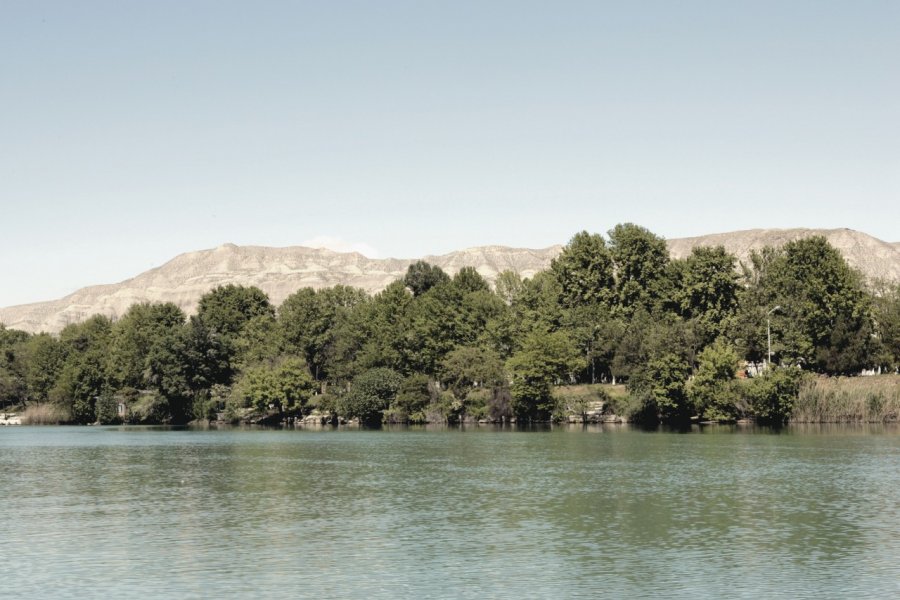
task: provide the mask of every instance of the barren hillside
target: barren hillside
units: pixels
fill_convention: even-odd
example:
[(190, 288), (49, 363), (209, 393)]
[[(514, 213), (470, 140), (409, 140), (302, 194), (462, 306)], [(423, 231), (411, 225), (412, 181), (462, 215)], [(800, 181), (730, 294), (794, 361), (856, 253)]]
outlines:
[[(120, 283), (83, 288), (61, 299), (0, 309), (0, 321), (9, 327), (33, 332), (40, 331), (57, 332), (70, 323), (82, 321), (95, 313), (117, 318), (133, 304), (140, 302), (173, 302), (190, 314), (203, 294), (217, 286), (229, 283), (258, 286), (267, 293), (274, 304), (278, 305), (290, 294), (303, 287), (321, 288), (341, 284), (362, 288), (371, 293), (379, 291), (404, 274), (413, 259), (370, 259), (358, 253), (340, 253), (329, 250), (300, 247), (275, 248), (226, 244), (217, 248), (181, 254), (163, 265)], [(428, 256), (423, 258), (452, 274), (464, 266), (473, 266), (490, 282), (500, 272), (510, 268), (526, 278), (545, 268), (560, 250), (559, 246), (536, 250), (492, 246), (464, 250), (438, 256)]]
[[(0, 309), (0, 321), (10, 327), (23, 330), (57, 332), (69, 323), (80, 321), (96, 313), (118, 318), (134, 303), (148, 301), (172, 301), (191, 314), (200, 296), (216, 286), (230, 283), (259, 286), (276, 305), (300, 287), (320, 288), (341, 284), (360, 287), (373, 294), (401, 276), (414, 259), (369, 259), (358, 253), (345, 253), (302, 247), (275, 248), (226, 244), (217, 248), (182, 254), (163, 265), (120, 283), (87, 287), (58, 300)], [(674, 258), (686, 257), (694, 246), (721, 245), (744, 261), (752, 250), (812, 235), (824, 235), (845, 257), (851, 265), (859, 269), (870, 279), (879, 278), (900, 281), (900, 244), (891, 244), (853, 230), (761, 229), (669, 240), (668, 244)], [(546, 268), (562, 248), (557, 246), (536, 250), (486, 246), (423, 258), (452, 274), (464, 266), (472, 266), (491, 282), (501, 270), (512, 269), (527, 278)]]

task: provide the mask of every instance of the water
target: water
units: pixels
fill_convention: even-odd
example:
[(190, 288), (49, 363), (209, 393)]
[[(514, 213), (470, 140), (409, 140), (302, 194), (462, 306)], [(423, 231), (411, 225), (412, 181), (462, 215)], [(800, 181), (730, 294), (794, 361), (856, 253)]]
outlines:
[(54, 598), (117, 597), (135, 598), (280, 597), (340, 598), (759, 597), (821, 598), (896, 597), (900, 592), (900, 437), (894, 429), (816, 428), (772, 432), (711, 428), (702, 433), (648, 433), (622, 427), (525, 432), (478, 430), (317, 431), (22, 427), (0, 429), (0, 596)]

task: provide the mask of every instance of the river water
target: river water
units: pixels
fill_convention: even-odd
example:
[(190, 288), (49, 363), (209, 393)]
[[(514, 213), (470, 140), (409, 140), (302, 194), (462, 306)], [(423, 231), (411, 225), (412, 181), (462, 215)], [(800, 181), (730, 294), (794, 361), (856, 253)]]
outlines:
[(619, 426), (522, 432), (484, 428), (464, 430), (179, 430), (103, 427), (21, 427), (0, 429), (0, 597), (226, 598), (235, 597), (384, 598), (778, 597), (797, 598), (898, 597), (900, 590), (900, 433), (895, 429), (839, 427), (771, 431), (714, 427), (690, 433), (648, 432)]

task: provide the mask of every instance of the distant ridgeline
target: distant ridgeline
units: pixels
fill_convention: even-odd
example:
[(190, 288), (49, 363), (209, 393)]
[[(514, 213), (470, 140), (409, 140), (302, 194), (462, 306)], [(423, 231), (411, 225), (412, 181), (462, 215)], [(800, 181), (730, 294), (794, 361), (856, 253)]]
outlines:
[[(359, 254), (301, 247), (274, 248), (225, 244), (217, 248), (183, 254), (163, 265), (120, 283), (87, 287), (58, 300), (0, 309), (0, 321), (9, 327), (35, 333), (43, 331), (57, 334), (66, 325), (83, 321), (97, 313), (117, 319), (133, 304), (141, 302), (173, 302), (189, 315), (195, 313), (201, 296), (217, 287), (229, 284), (258, 287), (266, 293), (273, 304), (278, 305), (291, 294), (304, 287), (319, 289), (340, 285), (357, 287), (373, 295), (403, 276), (415, 259), (370, 259)], [(667, 241), (671, 258), (684, 259), (698, 246), (723, 246), (742, 263), (747, 263), (753, 250), (758, 251), (767, 246), (782, 246), (789, 241), (822, 234), (855, 269), (859, 270), (870, 282), (881, 280), (900, 282), (900, 247), (852, 230), (758, 229)], [(474, 267), (492, 286), (500, 272), (512, 270), (525, 279), (549, 268), (551, 261), (563, 250), (561, 245), (538, 250), (487, 246), (422, 258), (452, 275), (464, 267)]]
[[(828, 231), (829, 238), (804, 230), (731, 233), (743, 240), (733, 253), (715, 236), (668, 242), (637, 225), (622, 223), (603, 235), (580, 232), (564, 247), (537, 251), (481, 248), (421, 261), (371, 261), (359, 255), (307, 249), (222, 248), (183, 256), (123, 284), (82, 290), (66, 300), (83, 308), (105, 294), (134, 300), (113, 319), (100, 314), (65, 326), (57, 336), (0, 328), (0, 410), (19, 409), (25, 422), (178, 423), (208, 419), (260, 422), (418, 422), (592, 420), (620, 419), (649, 422), (731, 421), (749, 418), (778, 424), (791, 418), (803, 393), (817, 386), (809, 374), (847, 375), (896, 371), (900, 360), (900, 293), (893, 246), (847, 230)], [(877, 386), (856, 386), (862, 394), (878, 398), (843, 418), (897, 418), (900, 408), (897, 377)], [(193, 281), (198, 288), (181, 288), (184, 295), (153, 302), (122, 291), (140, 285), (153, 295), (178, 281)], [(368, 290), (346, 285), (321, 264), (332, 260), (338, 272), (370, 277)], [(227, 283), (193, 294), (223, 273), (241, 273), (244, 283)], [(198, 261), (209, 275), (205, 283), (190, 279)], [(860, 253), (867, 253), (869, 279), (847, 262), (862, 268)], [(316, 266), (287, 259), (302, 254), (315, 257)], [(818, 386), (817, 397), (838, 397), (833, 388)], [(778, 247), (757, 244), (773, 236), (786, 238)], [(803, 418), (827, 417), (804, 404)], [(267, 282), (268, 289), (246, 283), (254, 278)], [(323, 284), (298, 289), (296, 280)]]

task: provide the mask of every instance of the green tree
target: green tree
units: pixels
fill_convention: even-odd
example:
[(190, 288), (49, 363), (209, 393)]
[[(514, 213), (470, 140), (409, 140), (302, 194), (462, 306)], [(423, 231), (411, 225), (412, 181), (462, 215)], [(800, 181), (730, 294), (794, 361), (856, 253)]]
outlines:
[(355, 336), (360, 346), (356, 353), (354, 370), (357, 374), (369, 369), (379, 367), (391, 368), (403, 372), (408, 372), (406, 361), (406, 345), (413, 337), (409, 330), (407, 315), (407, 307), (411, 305), (413, 297), (403, 281), (394, 281), (374, 297), (372, 303), (357, 315)]
[(432, 383), (426, 375), (416, 373), (404, 378), (393, 402), (390, 407), (393, 422), (406, 422), (421, 423), (427, 421), (427, 413), (432, 397)]
[(11, 330), (0, 324), (0, 407), (10, 403), (16, 404), (25, 402), (28, 397), (28, 389), (26, 347), (29, 337), (27, 333), (15, 330)]
[(306, 363), (300, 358), (285, 358), (275, 365), (261, 365), (247, 368), (233, 387), (233, 396), (242, 407), (250, 407), (257, 411), (264, 412), (271, 410), (276, 410), (282, 413), (301, 413), (315, 390), (315, 383), (310, 375)]
[(271, 305), (266, 294), (258, 288), (230, 284), (225, 286), (220, 286), (205, 294), (199, 300), (197, 317), (208, 327), (214, 331), (226, 337), (233, 338), (239, 335), (246, 324), (252, 319), (261, 315), (267, 315), (274, 316), (274, 309)]
[(668, 354), (676, 354), (680, 363), (693, 365), (700, 347), (699, 340), (690, 322), (685, 322), (668, 311), (657, 311), (652, 314), (640, 307), (625, 325), (617, 342), (611, 368), (613, 375), (620, 380), (628, 380), (649, 362)]
[(106, 317), (97, 315), (82, 323), (69, 325), (60, 332), (60, 340), (66, 357), (58, 379), (49, 393), (50, 400), (69, 411), (74, 421), (80, 423), (93, 423), (96, 419), (96, 401), (108, 388), (107, 360), (106, 353), (112, 332), (112, 322)]
[(458, 289), (463, 294), (478, 292), (490, 292), (490, 287), (486, 280), (482, 277), (474, 267), (466, 266), (460, 269), (452, 278), (452, 285)]
[(791, 364), (802, 364), (813, 370), (828, 373), (854, 373), (871, 364), (876, 351), (872, 345), (871, 298), (864, 290), (861, 276), (850, 268), (838, 251), (820, 235), (789, 242), (780, 250), (768, 250), (752, 256), (753, 269), (749, 275), (749, 289), (743, 297), (742, 316), (744, 335), (750, 354), (761, 354), (766, 347), (766, 314), (777, 305), (779, 309), (771, 314), (773, 341), (772, 349), (778, 360)]
[(680, 354), (669, 352), (654, 358), (637, 369), (629, 381), (629, 391), (642, 402), (642, 408), (640, 418), (644, 420), (660, 420), (668, 422), (684, 422), (692, 415), (686, 392), (686, 382), (691, 373), (691, 365)]
[(530, 333), (535, 331), (546, 332), (555, 331), (560, 328), (563, 316), (563, 310), (560, 300), (562, 293), (562, 289), (556, 277), (550, 272), (545, 271), (537, 273), (534, 277), (524, 280), (520, 294), (512, 306), (512, 317), (517, 324), (520, 341)]
[(687, 319), (693, 319), (698, 323), (703, 343), (710, 343), (719, 336), (724, 335), (731, 325), (738, 308), (738, 277), (735, 267), (736, 258), (727, 252), (721, 245), (717, 247), (696, 247), (685, 260), (679, 262), (679, 284), (676, 293), (676, 299), (681, 315)]
[(420, 260), (410, 265), (403, 279), (405, 286), (411, 290), (414, 296), (420, 296), (436, 286), (450, 281), (449, 276), (440, 268), (424, 261)]
[(39, 403), (49, 402), (50, 392), (57, 380), (65, 362), (65, 350), (58, 339), (46, 333), (31, 336), (27, 342), (25, 351), (27, 356), (26, 379), (28, 385), (30, 402)]
[(601, 235), (583, 231), (576, 234), (563, 249), (560, 255), (551, 261), (551, 271), (557, 279), (561, 288), (560, 299), (565, 306), (571, 307), (601, 304), (611, 307), (615, 292), (615, 287), (612, 257)]
[(576, 373), (584, 368), (584, 360), (577, 351), (571, 338), (563, 331), (548, 333), (534, 331), (525, 339), (522, 349), (511, 357), (507, 362), (507, 368), (510, 374), (513, 409), (517, 418), (532, 421), (548, 420), (555, 407), (555, 401), (552, 394), (551, 388), (555, 383), (571, 381)]
[(338, 413), (347, 418), (358, 418), (361, 423), (375, 425), (381, 423), (383, 413), (393, 402), (403, 382), (403, 376), (389, 368), (375, 368), (364, 372), (354, 379), (349, 391), (338, 399)]
[(495, 290), (497, 295), (502, 301), (508, 305), (512, 305), (517, 299), (521, 293), (523, 284), (522, 279), (518, 272), (511, 270), (504, 270), (497, 275), (495, 282)]
[(639, 307), (649, 311), (662, 307), (671, 296), (671, 282), (669, 278), (669, 253), (664, 239), (639, 226), (629, 223), (616, 225), (609, 233), (610, 249), (616, 273), (616, 287), (618, 304), (623, 313), (629, 316)]
[(484, 348), (461, 346), (451, 351), (443, 361), (441, 367), (441, 382), (449, 388), (457, 398), (464, 402), (471, 391), (477, 388), (492, 388), (505, 383), (505, 379), (502, 362), (496, 352)]
[(687, 385), (687, 396), (693, 408), (693, 412), (705, 420), (727, 421), (741, 417), (740, 396), (735, 377), (739, 361), (737, 354), (733, 348), (720, 341), (704, 348), (699, 355), (699, 366)]
[(305, 358), (315, 379), (322, 380), (328, 377), (328, 366), (335, 354), (336, 339), (339, 329), (345, 326), (353, 309), (368, 302), (368, 295), (362, 290), (341, 285), (316, 291), (308, 288), (302, 289), (287, 298), (278, 309), (278, 322), (287, 352), (294, 353)]
[(244, 326), (241, 335), (234, 341), (235, 359), (235, 364), (239, 370), (263, 363), (271, 363), (277, 360), (281, 355), (284, 344), (282, 336), (282, 332), (276, 319), (271, 314), (264, 314), (252, 318)]
[(883, 282), (879, 282), (876, 287), (876, 293), (874, 299), (873, 314), (878, 336), (881, 342), (883, 352), (880, 363), (893, 371), (900, 367), (900, 284), (890, 284)]
[(615, 318), (607, 307), (601, 304), (575, 306), (564, 311), (562, 321), (562, 328), (569, 332), (586, 362), (586, 371), (579, 379), (585, 382), (594, 383), (613, 379), (613, 363), (618, 345), (624, 334), (625, 324), (620, 320)]
[(800, 369), (788, 367), (771, 369), (762, 376), (752, 379), (747, 389), (747, 395), (753, 412), (760, 423), (769, 424), (783, 424), (789, 420), (798, 396), (803, 377), (803, 373)]
[(139, 389), (147, 387), (148, 358), (154, 345), (162, 343), (167, 337), (167, 333), (182, 327), (186, 318), (184, 312), (173, 303), (156, 304), (140, 303), (131, 306), (122, 317), (112, 327), (110, 343), (107, 353), (111, 384), (117, 389), (128, 387)]

